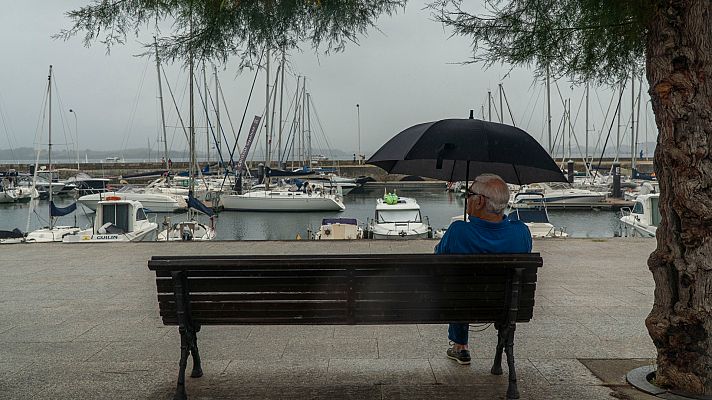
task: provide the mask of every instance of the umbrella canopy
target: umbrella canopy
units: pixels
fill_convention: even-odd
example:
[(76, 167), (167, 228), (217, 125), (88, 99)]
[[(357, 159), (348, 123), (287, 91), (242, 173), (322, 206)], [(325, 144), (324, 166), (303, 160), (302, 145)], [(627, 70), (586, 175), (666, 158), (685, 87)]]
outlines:
[(446, 119), (438, 121), (419, 124), (402, 131), (386, 143), (368, 160), (369, 164), (375, 165), (391, 173), (422, 176), (449, 181), (462, 181), (473, 178), (483, 173), (492, 173), (501, 176), (507, 183), (522, 184), (538, 182), (568, 182), (554, 161), (539, 143), (525, 131), (512, 126), (475, 119)]

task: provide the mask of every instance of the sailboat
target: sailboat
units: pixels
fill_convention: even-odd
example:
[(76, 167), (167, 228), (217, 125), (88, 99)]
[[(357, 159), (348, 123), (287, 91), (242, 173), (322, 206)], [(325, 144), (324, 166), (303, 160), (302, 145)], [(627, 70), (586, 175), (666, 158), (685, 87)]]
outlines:
[[(193, 83), (194, 73), (193, 59), (190, 56), (189, 65), (189, 108), (189, 141), (190, 155), (188, 199), (187, 203), (188, 207), (187, 220), (173, 224), (166, 218), (164, 223), (165, 229), (157, 234), (157, 241), (205, 241), (215, 239), (216, 233), (213, 224), (213, 212), (198, 200), (194, 197), (195, 189), (195, 175), (196, 167), (194, 101)], [(207, 225), (197, 221), (195, 210), (202, 212), (210, 217), (211, 224)], [(158, 52), (156, 52), (157, 63), (161, 63), (158, 57)], [(159, 89), (160, 87), (160, 66), (159, 69)], [(165, 123), (162, 118), (162, 122), (165, 128)]]
[[(49, 226), (34, 231), (27, 234), (25, 241), (29, 243), (50, 242), (61, 242), (65, 236), (76, 234), (81, 228), (74, 226), (59, 226), (55, 225), (55, 218), (67, 215), (76, 210), (76, 202), (67, 207), (61, 208), (55, 205), (53, 199), (53, 191), (49, 189)], [(52, 67), (50, 64), (48, 79), (48, 153), (49, 171), (52, 172), (52, 71)], [(35, 172), (33, 180), (33, 191), (37, 177), (37, 168), (35, 168)], [(32, 212), (32, 207), (30, 207), (30, 216)], [(28, 229), (29, 227), (29, 215), (28, 217)]]

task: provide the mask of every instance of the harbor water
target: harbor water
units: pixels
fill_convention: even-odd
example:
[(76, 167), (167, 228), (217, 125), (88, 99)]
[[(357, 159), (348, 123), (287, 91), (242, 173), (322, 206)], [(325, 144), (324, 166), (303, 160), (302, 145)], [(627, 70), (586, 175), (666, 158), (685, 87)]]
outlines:
[[(375, 214), (376, 199), (384, 195), (384, 187), (367, 187), (357, 192), (355, 191), (344, 196), (345, 212), (262, 212), (228, 211), (220, 212), (216, 220), (217, 240), (293, 240), (297, 238), (307, 239), (310, 232), (318, 231), (323, 218), (343, 217), (348, 218), (356, 218), (362, 226)], [(464, 197), (457, 193), (446, 192), (443, 187), (431, 185), (423, 186), (413, 185), (395, 189), (399, 196), (415, 198), (420, 205), (423, 218), (427, 218), (434, 229), (446, 228), (453, 217), (463, 214), (464, 204)], [(621, 229), (617, 213), (612, 211), (584, 210), (549, 210), (550, 222), (558, 228), (564, 226), (571, 237), (605, 238), (614, 236)], [(17, 228), (25, 232), (31, 204), (0, 204), (0, 230), (10, 230)], [(29, 219), (30, 231), (47, 225), (48, 204), (46, 200), (36, 200), (33, 205), (34, 210)], [(76, 212), (59, 219), (57, 225), (75, 225), (82, 227), (90, 225), (93, 214), (80, 205)], [(185, 217), (180, 214), (149, 214), (149, 219), (154, 220), (161, 226), (165, 218), (169, 218), (172, 222), (179, 222)], [(71, 204), (72, 199), (58, 199), (55, 203), (59, 206)], [(201, 218), (206, 223), (208, 218)]]

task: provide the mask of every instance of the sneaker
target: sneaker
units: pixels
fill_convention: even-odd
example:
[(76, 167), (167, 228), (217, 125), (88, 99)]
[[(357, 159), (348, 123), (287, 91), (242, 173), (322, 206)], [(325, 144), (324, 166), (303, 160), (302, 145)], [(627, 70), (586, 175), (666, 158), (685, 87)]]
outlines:
[(468, 350), (460, 350), (458, 351), (451, 347), (447, 351), (447, 357), (456, 361), (461, 365), (469, 365), (471, 361), (471, 357)]

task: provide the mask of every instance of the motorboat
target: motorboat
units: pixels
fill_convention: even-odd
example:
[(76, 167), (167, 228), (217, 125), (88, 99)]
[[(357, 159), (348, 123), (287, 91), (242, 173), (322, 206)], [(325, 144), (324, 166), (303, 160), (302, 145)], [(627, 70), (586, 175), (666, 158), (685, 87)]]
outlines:
[(158, 227), (157, 223), (148, 220), (142, 204), (138, 201), (122, 199), (116, 196), (108, 196), (105, 200), (99, 201), (92, 228), (79, 231), (75, 234), (65, 236), (62, 241), (66, 243), (133, 242), (152, 240)]
[(47, 227), (38, 229), (27, 234), (25, 242), (30, 243), (62, 242), (65, 236), (77, 234), (82, 229), (74, 226), (54, 226), (52, 227)]
[(416, 239), (429, 237), (431, 233), (431, 229), (428, 223), (424, 222), (421, 216), (420, 207), (414, 198), (400, 197), (393, 193), (388, 193), (382, 198), (377, 199), (376, 203), (375, 218), (369, 222), (369, 237), (376, 239)]
[[(568, 183), (553, 182), (551, 183), (538, 183), (522, 186), (518, 193), (514, 194), (510, 200), (510, 204), (513, 208), (524, 207), (540, 207), (543, 203), (560, 206), (570, 205), (572, 206), (589, 205), (603, 202), (607, 198), (607, 193), (594, 191), (585, 189), (573, 188)], [(531, 196), (524, 196), (527, 194), (534, 194)]]
[[(529, 228), (532, 238), (564, 238), (568, 236), (564, 228), (557, 228), (549, 222), (548, 212), (546, 208), (545, 202), (542, 202), (543, 207), (531, 208), (512, 208), (506, 217), (510, 220), (515, 221), (517, 220), (522, 222)], [(528, 193), (526, 194), (517, 194), (517, 196), (524, 196), (531, 197), (544, 195), (538, 194)]]
[(294, 212), (317, 211), (341, 211), (345, 210), (345, 206), (342, 201), (341, 196), (321, 191), (306, 191), (262, 190), (255, 190), (242, 194), (233, 194), (223, 195), (219, 198), (225, 210), (262, 211), (290, 211)]
[(103, 200), (107, 198), (118, 198), (124, 200), (139, 201), (149, 212), (160, 213), (171, 213), (187, 210), (187, 202), (182, 196), (169, 194), (142, 192), (134, 191), (129, 188), (125, 188), (119, 191), (91, 194), (80, 197), (77, 202), (94, 211), (97, 209), (97, 205)]
[(319, 231), (315, 233), (314, 238), (316, 240), (350, 240), (363, 238), (363, 229), (359, 227), (356, 218), (326, 218), (322, 220)]
[(90, 194), (103, 193), (107, 191), (107, 186), (110, 181), (108, 178), (94, 178), (85, 173), (77, 173), (77, 174), (69, 178), (65, 181), (65, 185), (69, 184), (74, 186), (79, 196), (82, 196)]
[(650, 193), (652, 194), (639, 195), (636, 199), (633, 209), (627, 208), (620, 209), (622, 215), (620, 219), (623, 225), (626, 236), (655, 237), (657, 228), (661, 218), (659, 208), (659, 193)]
[(40, 197), (39, 192), (35, 188), (23, 186), (17, 186), (5, 187), (0, 184), (0, 203), (25, 203)]
[(21, 231), (16, 228), (11, 231), (5, 230), (0, 230), (0, 244), (12, 244), (23, 243), (25, 238), (25, 234)]

